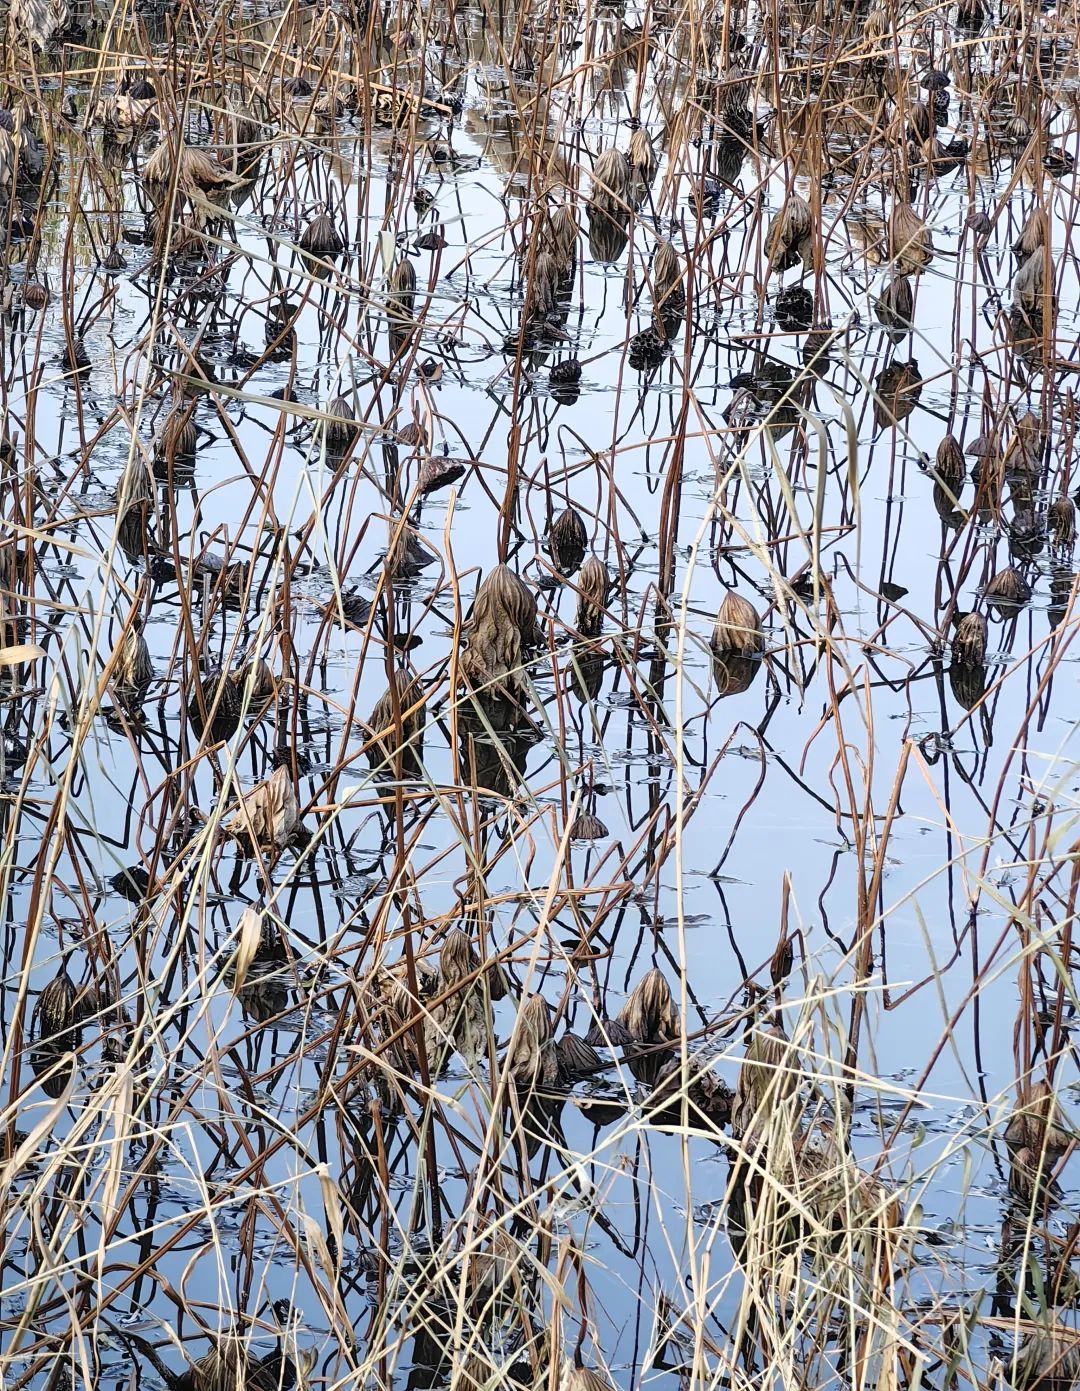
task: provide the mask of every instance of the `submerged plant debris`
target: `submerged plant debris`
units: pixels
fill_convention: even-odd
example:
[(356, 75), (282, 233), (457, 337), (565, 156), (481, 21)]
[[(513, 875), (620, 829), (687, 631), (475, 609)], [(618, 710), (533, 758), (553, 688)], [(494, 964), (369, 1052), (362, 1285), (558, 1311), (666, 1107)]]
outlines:
[(0, 1372), (17, 1391), (566, 1387), (1070, 1388), (1080, 1379), (1074, 938), (1080, 863), (1075, 460), (1080, 333), (1076, 228), (1080, 11), (1067, 3), (538, 3), (8, 0), (0, 15), (0, 781), (3, 899)]

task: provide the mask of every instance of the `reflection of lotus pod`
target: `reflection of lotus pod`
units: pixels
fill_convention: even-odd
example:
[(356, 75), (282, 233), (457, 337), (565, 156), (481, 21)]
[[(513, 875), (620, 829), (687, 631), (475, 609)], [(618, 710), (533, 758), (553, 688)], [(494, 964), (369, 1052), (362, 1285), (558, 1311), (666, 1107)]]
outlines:
[(300, 238), (299, 245), (302, 251), (313, 257), (325, 260), (331, 260), (336, 257), (344, 250), (345, 242), (329, 214), (324, 211), (309, 222)]
[[(390, 777), (395, 776), (396, 755), (400, 752), (402, 774), (407, 777), (420, 777), (422, 772), (423, 738), (426, 719), (426, 699), (418, 683), (404, 669), (396, 668), (391, 678), (393, 685), (386, 690), (375, 705), (369, 721), (374, 741), (368, 752), (369, 763), (377, 772)], [(400, 728), (396, 726), (394, 713), (395, 699), (400, 720)]]
[(985, 587), (985, 597), (999, 609), (1006, 610), (1026, 604), (1031, 598), (1031, 586), (1018, 570), (1010, 566), (996, 573)]
[(299, 806), (290, 771), (284, 766), (276, 769), (273, 774), (242, 797), (240, 809), (227, 822), (227, 830), (243, 844), (265, 850), (283, 849), (291, 840), (299, 824)]
[(986, 689), (986, 668), (982, 666), (970, 666), (953, 663), (948, 670), (950, 685), (954, 697), (963, 708), (970, 710), (982, 699)]
[(1047, 515), (1053, 546), (1067, 550), (1074, 545), (1076, 534), (1076, 508), (1073, 499), (1063, 493), (1051, 503)]
[(713, 675), (719, 697), (724, 697), (742, 694), (748, 689), (762, 669), (763, 663), (757, 655), (750, 657), (732, 653), (714, 653), (712, 663)]
[(326, 407), (325, 433), (327, 444), (332, 447), (341, 448), (347, 447), (356, 438), (357, 426), (351, 400), (344, 394), (333, 397)]
[(609, 835), (607, 828), (599, 818), (590, 812), (581, 812), (575, 817), (568, 830), (568, 839), (572, 842), (589, 842), (605, 838)]
[(742, 596), (730, 591), (720, 606), (711, 639), (713, 652), (749, 656), (760, 654), (764, 648), (764, 635), (760, 616), (752, 604)]
[(1028, 215), (1012, 248), (1018, 261), (1023, 262), (1040, 251), (1046, 246), (1048, 238), (1048, 220), (1045, 211), (1035, 206)]
[(588, 545), (588, 536), (584, 520), (574, 508), (570, 507), (558, 514), (553, 521), (548, 533), (548, 547), (556, 567), (563, 575), (570, 575), (580, 567)]
[(614, 263), (620, 259), (626, 247), (628, 238), (627, 223), (625, 215), (618, 213), (611, 214), (601, 209), (595, 209), (590, 205), (588, 211), (588, 232), (590, 253), (593, 259), (601, 263)]
[(890, 215), (888, 225), (889, 256), (901, 274), (916, 274), (929, 265), (933, 257), (933, 243), (930, 231), (914, 211), (909, 203), (898, 201), (894, 206)]
[(77, 1024), (76, 1004), (77, 988), (64, 966), (42, 990), (36, 1005), (34, 1034), (38, 1042), (77, 1047), (77, 1038), (71, 1043)]
[(976, 611), (964, 615), (957, 625), (952, 644), (952, 660), (955, 665), (967, 667), (981, 667), (985, 662), (988, 638), (988, 626), (984, 616)]
[(936, 471), (939, 479), (954, 493), (958, 491), (966, 476), (966, 469), (963, 451), (959, 443), (952, 434), (946, 434), (938, 446), (936, 457)]
[(911, 280), (905, 275), (898, 275), (893, 278), (875, 302), (875, 312), (880, 322), (889, 330), (899, 335), (909, 330), (912, 325), (914, 316), (914, 294)]
[(609, 580), (606, 568), (596, 556), (590, 556), (581, 569), (578, 579), (579, 598), (576, 622), (577, 629), (584, 636), (596, 636), (600, 632), (607, 600)]

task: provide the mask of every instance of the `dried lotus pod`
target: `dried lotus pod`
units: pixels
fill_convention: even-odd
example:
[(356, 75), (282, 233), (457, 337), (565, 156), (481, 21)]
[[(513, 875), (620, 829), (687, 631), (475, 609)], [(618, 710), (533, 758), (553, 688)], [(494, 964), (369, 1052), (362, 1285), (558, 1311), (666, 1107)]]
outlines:
[(1014, 303), (1025, 315), (1032, 316), (1043, 314), (1045, 307), (1053, 308), (1052, 275), (1050, 281), (1050, 293), (1047, 292), (1046, 259), (1045, 255), (1033, 255), (1024, 261), (1014, 277), (1012, 284), (1012, 292)]
[(252, 706), (264, 705), (273, 699), (276, 693), (277, 687), (273, 674), (268, 663), (262, 658), (256, 658), (244, 665), (228, 678), (239, 690), (242, 698), (246, 693)]
[(572, 272), (575, 262), (577, 244), (580, 230), (572, 209), (568, 204), (563, 203), (552, 214), (549, 221), (550, 237), (550, 250), (564, 275), (568, 275)]
[[(1062, 1123), (1062, 1113), (1051, 1083), (1042, 1081), (1032, 1086), (1019, 1088), (1016, 1109), (1010, 1117), (1003, 1137), (1011, 1160), (1010, 1187), (1022, 1197), (1029, 1199), (1048, 1183), (1054, 1169), (1070, 1148), (1070, 1138)], [(1019, 1388), (1023, 1383), (1018, 1380), (1015, 1384)]]
[(761, 1134), (767, 1129), (769, 1115), (775, 1106), (795, 1094), (803, 1076), (781, 1026), (775, 1023), (758, 1026), (751, 1031), (737, 1081), (731, 1112), (732, 1134), (741, 1140), (753, 1134)]
[[(374, 707), (369, 722), (373, 740), (368, 752), (369, 763), (377, 774), (394, 778), (400, 757), (401, 775), (406, 778), (421, 778), (423, 771), (423, 739), (426, 720), (426, 698), (418, 682), (403, 669), (396, 668), (392, 677), (393, 686), (387, 688)], [(395, 721), (395, 701), (400, 722)]]
[(734, 592), (729, 592), (725, 597), (718, 612), (711, 639), (711, 646), (714, 652), (727, 653), (749, 657), (759, 655), (764, 649), (764, 635), (761, 619), (757, 611), (749, 601)]
[(984, 616), (976, 612), (971, 612), (964, 615), (957, 624), (952, 642), (951, 653), (953, 663), (958, 666), (972, 668), (982, 668), (985, 662), (988, 640), (988, 625)]
[(345, 394), (338, 394), (327, 404), (325, 411), (324, 429), (327, 446), (333, 450), (344, 451), (353, 443), (359, 432), (351, 400)]
[(635, 203), (640, 203), (647, 194), (657, 171), (658, 161), (652, 141), (644, 125), (637, 128), (631, 136), (628, 152)]
[(881, 295), (875, 301), (874, 308), (879, 321), (888, 329), (896, 342), (912, 327), (914, 319), (914, 294), (911, 279), (906, 275), (897, 275), (891, 279)]
[(548, 532), (547, 543), (553, 562), (562, 575), (572, 575), (582, 564), (588, 545), (588, 534), (583, 518), (574, 508), (569, 507), (558, 514), (552, 522)]
[(425, 497), (439, 490), (451, 486), (462, 478), (466, 471), (466, 466), (461, 460), (440, 454), (428, 457), (421, 467), (417, 483), (417, 492), (420, 497)]
[(542, 320), (557, 310), (561, 273), (559, 265), (555, 256), (545, 251), (540, 251), (534, 259), (526, 293), (526, 300), (531, 314)]
[(946, 434), (939, 445), (936, 454), (936, 473), (939, 480), (955, 493), (959, 491), (966, 477), (966, 468), (963, 450), (953, 434)]
[(928, 228), (908, 202), (898, 201), (894, 204), (888, 223), (888, 239), (889, 257), (901, 274), (917, 274), (928, 266), (933, 258), (934, 251), (932, 237)]
[(895, 361), (887, 364), (879, 373), (874, 384), (875, 389), (873, 407), (875, 424), (879, 429), (898, 425), (909, 416), (921, 397), (922, 381), (918, 364), (913, 358), (905, 362)]
[(416, 284), (416, 273), (412, 262), (406, 258), (399, 261), (391, 273), (387, 307), (391, 354), (394, 358), (401, 354), (415, 326), (414, 315)]
[(243, 845), (252, 850), (274, 851), (284, 849), (291, 841), (299, 825), (299, 806), (290, 770), (283, 766), (276, 769), (270, 777), (257, 785), (241, 798), (240, 809), (226, 822), (226, 830)]
[(207, 673), (198, 681), (188, 704), (188, 715), (195, 733), (199, 739), (208, 728), (214, 742), (221, 742), (231, 737), (239, 727), (242, 711), (242, 691), (230, 675), (219, 671)]
[(624, 210), (629, 200), (632, 172), (631, 163), (627, 155), (614, 147), (609, 147), (598, 155), (592, 170), (589, 202), (591, 206), (600, 210), (610, 212)]
[(536, 599), (529, 587), (504, 563), (492, 569), (479, 587), (465, 629), (467, 644), (461, 660), (461, 673), (472, 686), (489, 694), (517, 697), (525, 691), (524, 667), (528, 654), (539, 642)]
[(1024, 222), (1012, 249), (1017, 260), (1022, 263), (1042, 250), (1047, 245), (1049, 233), (1047, 213), (1041, 208), (1036, 206), (1030, 212)]
[(1055, 548), (1067, 550), (1074, 545), (1076, 534), (1076, 507), (1072, 498), (1065, 494), (1060, 494), (1049, 506), (1047, 516), (1052, 542)]
[(813, 227), (813, 216), (809, 203), (799, 195), (792, 193), (787, 198), (780, 212), (772, 220), (766, 238), (766, 250), (770, 266), (781, 271), (789, 269), (800, 262), (807, 269), (812, 269)]
[(345, 242), (329, 213), (324, 210), (310, 221), (302, 233), (299, 243), (300, 249), (310, 257), (325, 260), (331, 260), (338, 256), (345, 248)]
[(682, 266), (678, 256), (669, 242), (661, 242), (657, 250), (652, 269), (652, 328), (657, 337), (665, 343), (671, 342), (681, 329), (686, 309), (686, 295), (682, 277)]
[(505, 1061), (506, 1068), (517, 1083), (526, 1087), (554, 1085), (557, 1078), (558, 1064), (553, 1040), (549, 1005), (541, 995), (532, 995), (521, 1005)]
[(76, 1002), (78, 991), (68, 972), (65, 964), (40, 992), (34, 1012), (32, 1033), (38, 1043), (65, 1049), (77, 1049), (80, 1039)]
[(593, 1075), (604, 1067), (604, 1062), (597, 1050), (590, 1043), (571, 1032), (567, 1032), (557, 1040), (555, 1046), (560, 1075), (568, 1084)]
[(157, 476), (167, 479), (170, 466), (179, 461), (189, 463), (194, 459), (198, 442), (198, 434), (193, 417), (194, 405), (178, 402), (170, 411), (163, 423), (154, 453), (154, 471)]
[(136, 619), (129, 624), (122, 638), (113, 668), (112, 689), (117, 703), (129, 713), (134, 713), (141, 705), (154, 675), (154, 671), (146, 641), (143, 635), (141, 621)]
[(638, 983), (627, 999), (617, 1019), (626, 1027), (635, 1045), (627, 1049), (627, 1061), (635, 1077), (649, 1084), (654, 1083), (670, 1049), (659, 1046), (674, 1043), (680, 1036), (679, 1015), (667, 979), (658, 968), (652, 968)]
[(22, 299), (24, 306), (34, 311), (39, 311), (47, 306), (49, 299), (49, 293), (47, 287), (40, 281), (33, 278), (23, 284)]
[(605, 565), (596, 557), (591, 555), (581, 568), (577, 581), (579, 596), (576, 620), (577, 631), (584, 637), (598, 637), (602, 627), (609, 589), (609, 577)]
[(426, 428), (420, 421), (414, 420), (403, 426), (396, 436), (397, 441), (408, 448), (423, 450), (430, 446), (430, 438)]
[(1031, 598), (1031, 586), (1021, 573), (1014, 567), (1010, 566), (996, 573), (988, 583), (984, 591), (987, 601), (1000, 611), (1006, 613), (1026, 604)]

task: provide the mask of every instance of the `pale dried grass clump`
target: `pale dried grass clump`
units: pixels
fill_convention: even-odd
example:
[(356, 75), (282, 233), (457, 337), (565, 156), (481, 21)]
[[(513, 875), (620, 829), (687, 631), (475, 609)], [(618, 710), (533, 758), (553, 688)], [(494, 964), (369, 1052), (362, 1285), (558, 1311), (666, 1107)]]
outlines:
[(461, 659), (461, 674), (478, 692), (518, 699), (525, 693), (524, 668), (528, 655), (541, 641), (535, 596), (525, 583), (505, 564), (500, 564), (489, 573), (478, 590), (464, 633), (467, 645)]

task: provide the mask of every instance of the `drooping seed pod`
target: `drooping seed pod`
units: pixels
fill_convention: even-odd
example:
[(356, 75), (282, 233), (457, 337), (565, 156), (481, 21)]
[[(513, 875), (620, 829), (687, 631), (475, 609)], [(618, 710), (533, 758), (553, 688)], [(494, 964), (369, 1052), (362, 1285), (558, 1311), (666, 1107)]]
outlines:
[(1053, 295), (1046, 293), (1046, 259), (1044, 254), (1029, 256), (1021, 265), (1013, 279), (1012, 292), (1015, 305), (1026, 315), (1030, 317), (1043, 312), (1044, 306), (1048, 300), (1052, 305)]
[(917, 274), (929, 265), (933, 257), (933, 241), (929, 230), (908, 202), (898, 200), (894, 205), (890, 214), (888, 226), (889, 257), (901, 274)]
[(506, 1068), (519, 1086), (532, 1087), (549, 1087), (556, 1083), (558, 1075), (558, 1061), (552, 1037), (550, 1010), (546, 1000), (541, 995), (532, 995), (521, 1005), (505, 1062)]
[(349, 397), (342, 394), (334, 397), (326, 407), (325, 435), (328, 448), (335, 451), (344, 451), (352, 444), (358, 433), (358, 429), (352, 403)]
[(579, 595), (576, 622), (577, 631), (584, 637), (594, 637), (600, 634), (608, 596), (609, 578), (606, 568), (596, 556), (590, 556), (583, 565), (577, 580)]
[(794, 960), (793, 942), (790, 936), (781, 934), (770, 962), (770, 978), (775, 987), (780, 988), (787, 979), (791, 972)]
[(1047, 214), (1043, 208), (1036, 206), (1030, 211), (1023, 224), (1020, 232), (1013, 244), (1012, 250), (1018, 261), (1022, 263), (1042, 250), (1047, 244), (1049, 232)]
[(682, 267), (679, 257), (669, 242), (661, 242), (657, 250), (652, 269), (653, 278), (652, 289), (653, 302), (652, 327), (657, 336), (666, 342), (670, 342), (680, 331), (686, 311), (686, 295), (682, 277)]
[(70, 343), (66, 343), (61, 356), (61, 366), (66, 373), (79, 374), (87, 372), (91, 366), (91, 359), (82, 334), (75, 334)]
[(728, 592), (720, 606), (711, 638), (713, 652), (733, 654), (750, 657), (761, 653), (764, 649), (764, 634), (760, 615), (750, 602), (734, 592)]
[(590, 1043), (571, 1032), (567, 1032), (556, 1041), (556, 1053), (561, 1079), (568, 1085), (587, 1077), (592, 1076), (604, 1066), (603, 1059), (597, 1050)]
[(625, 209), (629, 199), (632, 172), (630, 161), (625, 153), (610, 146), (598, 155), (593, 167), (591, 179), (590, 205), (602, 211), (613, 212)]
[(570, 825), (567, 833), (569, 842), (590, 842), (606, 838), (608, 834), (607, 826), (592, 812), (583, 811), (578, 814)]
[(417, 492), (420, 497), (425, 497), (437, 491), (450, 486), (459, 481), (466, 473), (466, 465), (462, 460), (449, 457), (448, 455), (439, 454), (431, 456), (424, 461), (417, 480)]
[(414, 316), (416, 285), (416, 273), (412, 262), (406, 258), (397, 263), (391, 275), (387, 309), (392, 354), (396, 356), (400, 354), (414, 327)]
[(130, 713), (134, 713), (141, 705), (154, 675), (154, 671), (147, 644), (143, 635), (141, 621), (135, 620), (128, 627), (121, 642), (114, 668), (112, 687), (116, 702)]
[(657, 170), (658, 163), (653, 144), (645, 126), (639, 126), (631, 137), (628, 154), (631, 170), (631, 177), (635, 204), (640, 204), (648, 194)]
[(987, 601), (1000, 611), (1007, 613), (1026, 604), (1031, 598), (1031, 586), (1021, 573), (1015, 568), (1010, 566), (996, 573), (986, 586), (984, 593)]
[(575, 357), (569, 357), (552, 364), (549, 370), (549, 381), (552, 387), (565, 388), (575, 387), (580, 381), (582, 376), (582, 367), (580, 361)]
[(988, 641), (988, 625), (984, 616), (976, 612), (971, 612), (964, 615), (957, 624), (952, 643), (951, 653), (953, 663), (959, 666), (972, 668), (984, 666)]
[[(415, 779), (423, 775), (423, 741), (426, 718), (426, 698), (418, 682), (403, 669), (396, 668), (392, 677), (392, 684), (377, 701), (368, 723), (374, 741), (368, 751), (368, 759), (374, 771), (385, 777), (395, 778), (399, 756), (402, 777)], [(395, 722), (395, 703), (399, 719)]]
[(771, 267), (781, 271), (788, 269), (801, 262), (806, 269), (812, 268), (813, 224), (812, 211), (808, 202), (799, 195), (792, 193), (787, 198), (779, 214), (772, 219), (766, 239), (766, 250)]
[(908, 109), (908, 115), (909, 137), (918, 143), (922, 143), (929, 140), (933, 132), (933, 121), (929, 107), (924, 101), (918, 99), (911, 103)]
[(24, 282), (22, 293), (23, 304), (28, 308), (35, 311), (39, 311), (45, 308), (49, 301), (49, 294), (47, 288), (41, 281), (34, 279)]
[[(668, 981), (661, 971), (654, 967), (638, 983), (627, 999), (618, 1017), (638, 1047), (628, 1049), (628, 1060), (631, 1070), (638, 1079), (650, 1083), (654, 1082), (668, 1050), (656, 1046), (674, 1043), (680, 1035), (679, 1015)], [(644, 1057), (638, 1049), (650, 1049)]]
[(239, 727), (242, 710), (242, 691), (230, 675), (220, 672), (211, 672), (201, 678), (192, 694), (187, 708), (190, 721), (197, 738), (201, 738), (207, 729), (215, 743), (223, 742), (232, 736)]
[(408, 448), (422, 450), (430, 448), (430, 438), (424, 425), (418, 421), (413, 420), (402, 427), (396, 436), (398, 442)]
[(159, 457), (164, 462), (193, 459), (196, 452), (198, 440), (197, 430), (193, 417), (193, 405), (178, 402), (168, 414), (162, 426), (155, 458), (156, 463)]
[(567, 278), (573, 271), (576, 259), (576, 250), (580, 229), (570, 205), (562, 202), (550, 216), (544, 228), (543, 248), (553, 256), (562, 276)]
[(526, 299), (532, 315), (541, 319), (555, 312), (557, 308), (559, 287), (561, 276), (559, 265), (554, 255), (542, 250), (535, 258)]
[(548, 548), (556, 568), (564, 575), (572, 575), (582, 564), (588, 545), (588, 534), (583, 518), (572, 506), (555, 516), (548, 533)]
[(875, 423), (879, 429), (898, 425), (909, 416), (921, 397), (922, 381), (918, 364), (913, 358), (906, 362), (896, 361), (887, 364), (878, 375), (874, 382), (875, 389), (873, 412)]
[(938, 446), (936, 457), (936, 473), (939, 480), (955, 493), (959, 491), (966, 477), (966, 468), (963, 450), (960, 444), (952, 434), (946, 434)]
[(309, 222), (302, 233), (299, 243), (300, 249), (309, 256), (323, 260), (334, 260), (345, 248), (345, 241), (328, 212), (324, 210)]
[(32, 1033), (38, 1043), (73, 1049), (78, 1048), (79, 1034), (76, 1006), (77, 988), (68, 973), (66, 963), (41, 991), (35, 1008)]
[(1068, 550), (1074, 545), (1076, 536), (1076, 507), (1073, 499), (1066, 494), (1060, 494), (1049, 506), (1047, 516), (1052, 543), (1056, 549)]
[(246, 663), (231, 675), (229, 679), (238, 690), (242, 701), (246, 696), (251, 707), (263, 706), (273, 699), (277, 690), (277, 685), (270, 667), (264, 658), (260, 657)]

